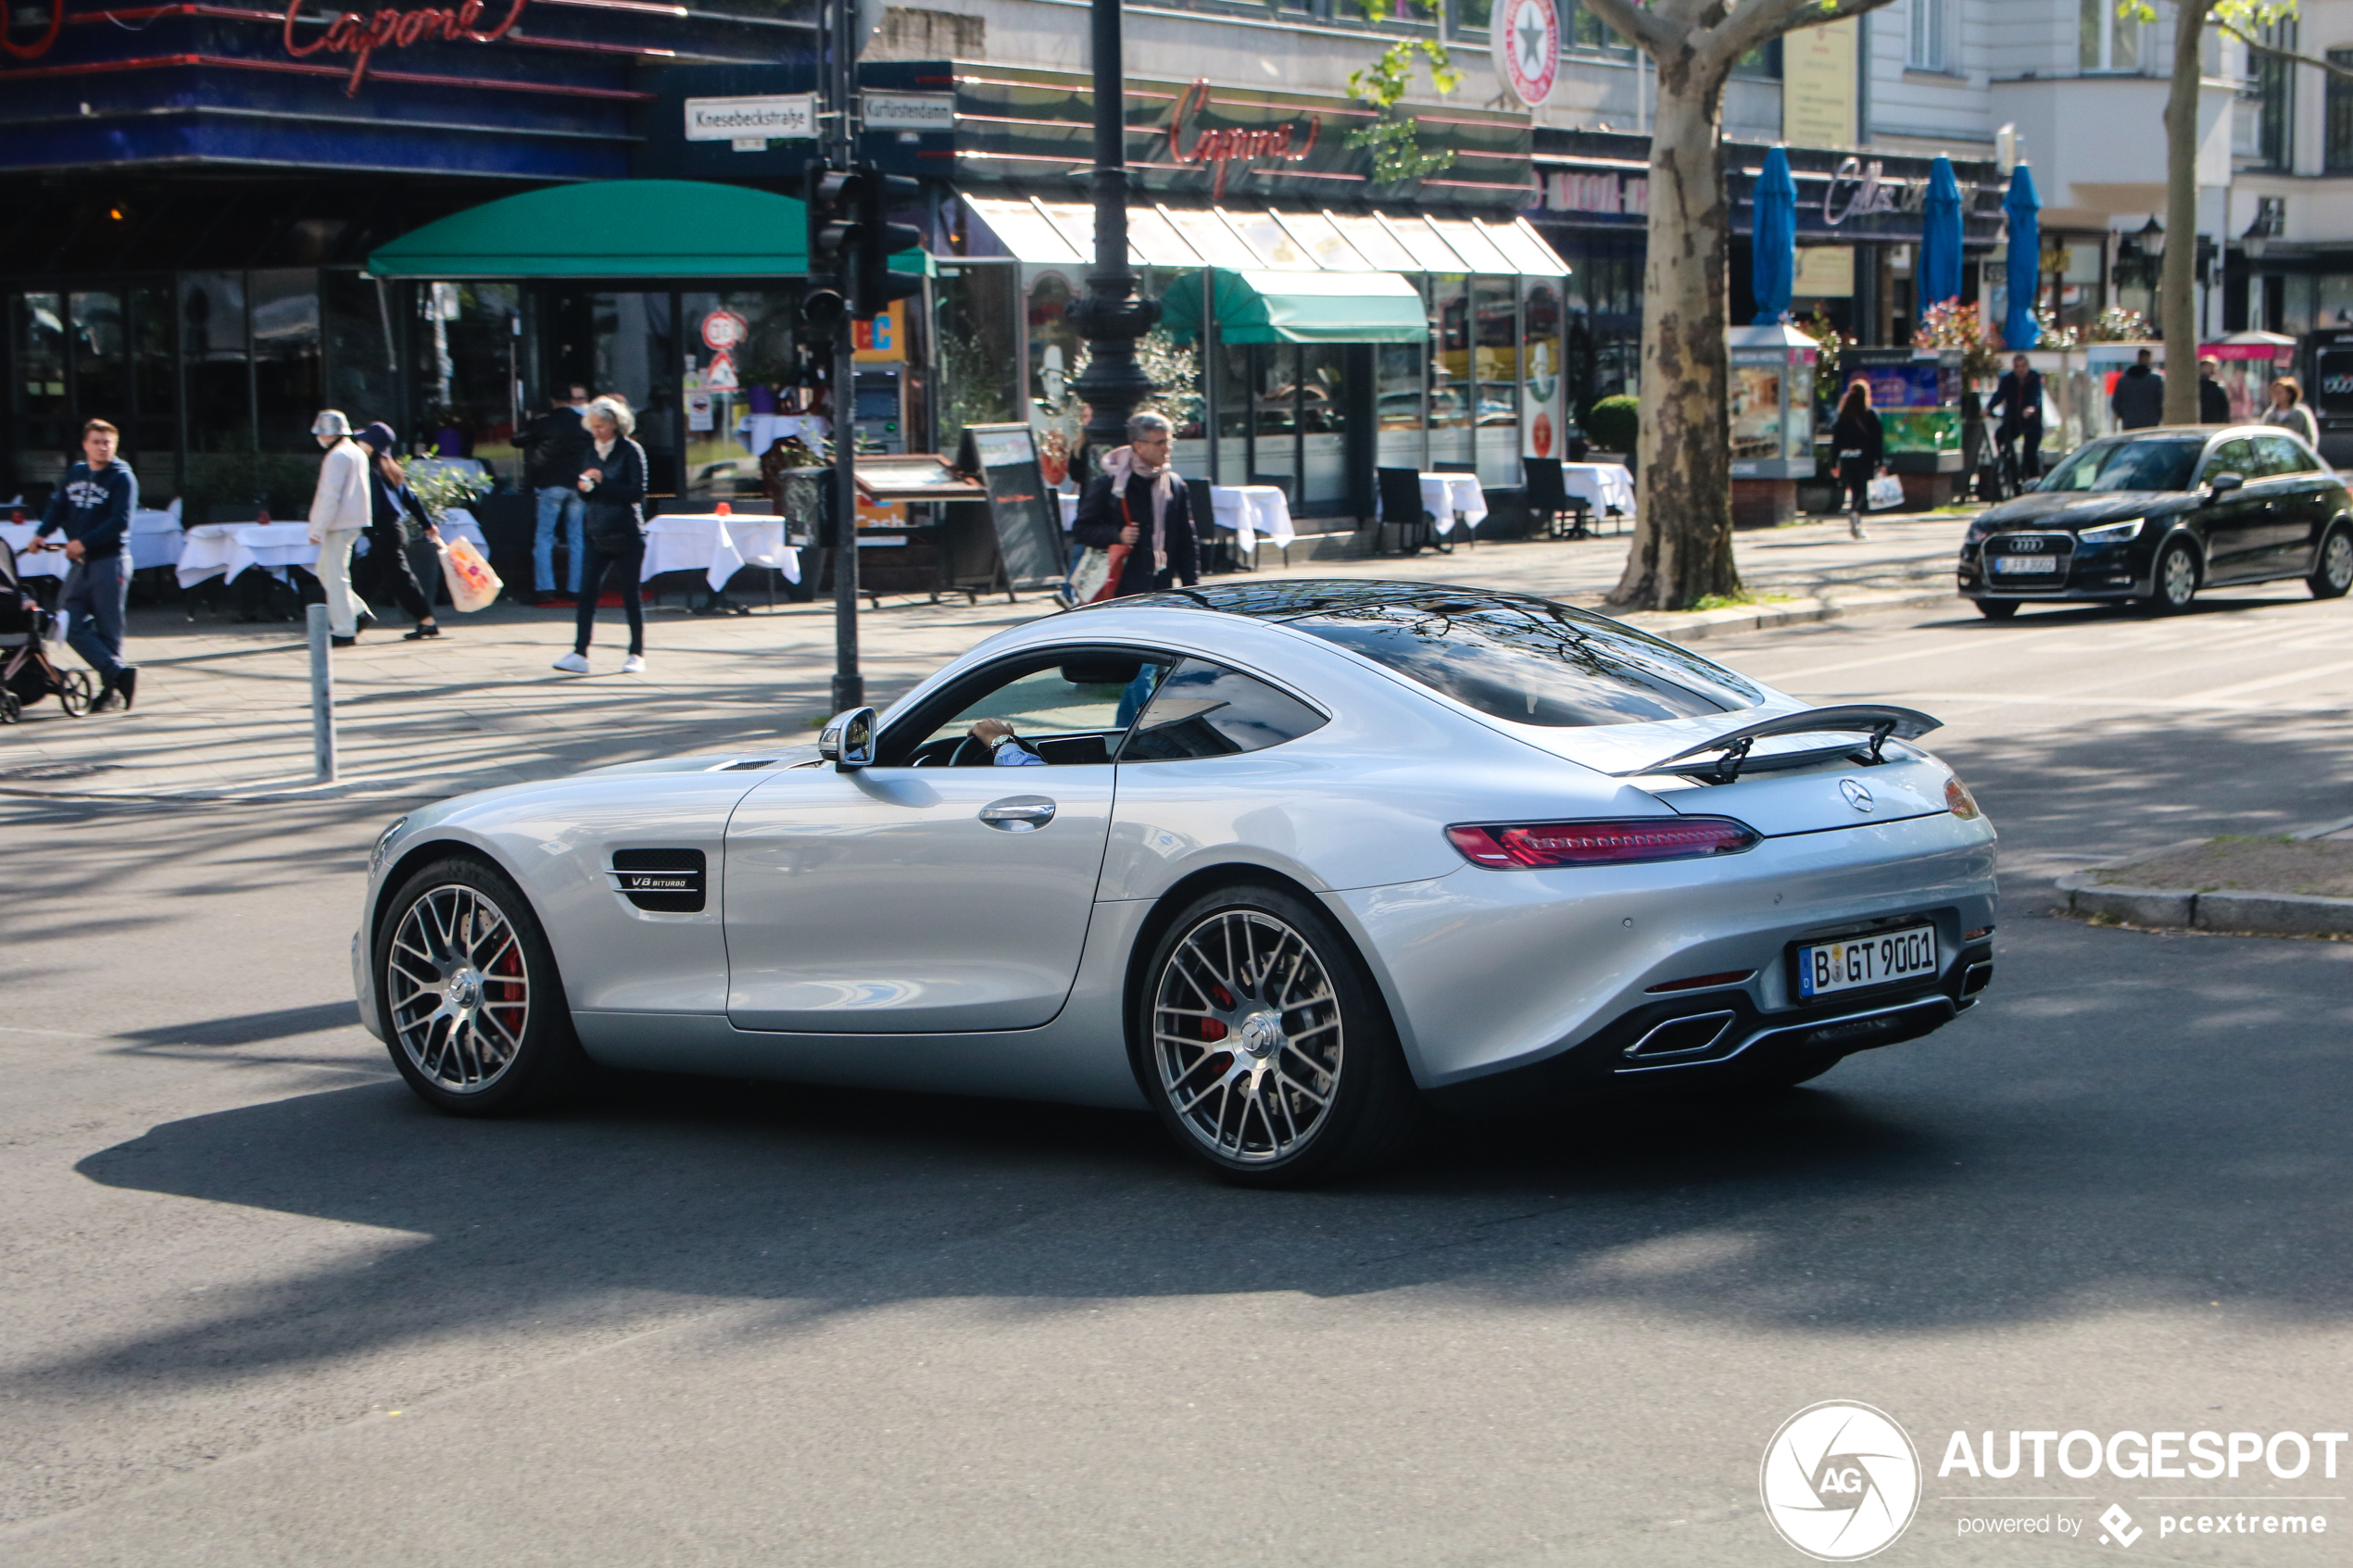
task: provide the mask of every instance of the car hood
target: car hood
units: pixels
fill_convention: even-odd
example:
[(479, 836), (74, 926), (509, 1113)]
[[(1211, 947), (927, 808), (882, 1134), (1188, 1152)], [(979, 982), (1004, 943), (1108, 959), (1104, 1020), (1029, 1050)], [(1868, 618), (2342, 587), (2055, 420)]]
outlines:
[(2103, 523), (2179, 510), (2196, 503), (2199, 497), (2178, 492), (2072, 492), (2028, 495), (1988, 509), (1977, 521), (1971, 532), (1994, 532), (2025, 528), (2074, 530)]
[(817, 759), (818, 749), (812, 743), (748, 747), (730, 752), (703, 754), (610, 765), (584, 771), (581, 777), (636, 774), (713, 771), (733, 769), (748, 771), (764, 771), (759, 766), (764, 762), (769, 770), (792, 767)]

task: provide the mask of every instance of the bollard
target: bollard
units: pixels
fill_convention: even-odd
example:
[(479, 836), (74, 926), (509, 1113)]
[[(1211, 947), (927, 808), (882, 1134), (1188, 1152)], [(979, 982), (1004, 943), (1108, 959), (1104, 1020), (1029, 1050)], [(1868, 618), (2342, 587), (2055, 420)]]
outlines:
[(315, 604), (307, 607), (316, 779), (322, 784), (335, 782), (338, 775), (333, 702), (333, 697), (328, 609), (324, 605)]

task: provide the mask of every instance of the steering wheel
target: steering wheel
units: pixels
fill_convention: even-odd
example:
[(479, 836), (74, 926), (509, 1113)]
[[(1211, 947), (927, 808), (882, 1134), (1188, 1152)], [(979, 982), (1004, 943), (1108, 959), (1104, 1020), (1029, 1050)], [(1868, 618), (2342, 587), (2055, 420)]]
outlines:
[[(971, 734), (967, 734), (959, 740), (948, 759), (948, 766), (992, 766), (990, 745)], [(1013, 743), (1031, 756), (1038, 755), (1035, 749), (1015, 736)], [(981, 755), (971, 762), (964, 760), (967, 747), (978, 747)]]

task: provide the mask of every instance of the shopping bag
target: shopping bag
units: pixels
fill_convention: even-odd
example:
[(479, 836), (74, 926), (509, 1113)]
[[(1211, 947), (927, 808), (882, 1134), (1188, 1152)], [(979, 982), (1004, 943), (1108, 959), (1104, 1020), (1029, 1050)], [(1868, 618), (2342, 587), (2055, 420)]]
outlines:
[(460, 612), (476, 612), (495, 601), (504, 584), (470, 541), (461, 538), (443, 545), (440, 559), (453, 606)]
[(1109, 552), (1104, 548), (1089, 547), (1081, 551), (1069, 574), (1067, 588), (1068, 602), (1074, 605), (1088, 603), (1098, 596), (1110, 579)]
[(1870, 479), (1867, 488), (1868, 508), (1875, 510), (1901, 507), (1905, 502), (1905, 493), (1900, 479), (1891, 475), (1881, 475)]
[(1101, 585), (1094, 594), (1081, 600), (1082, 603), (1101, 602), (1117, 596), (1118, 583), (1132, 546), (1115, 544), (1103, 552), (1106, 558), (1105, 576)]

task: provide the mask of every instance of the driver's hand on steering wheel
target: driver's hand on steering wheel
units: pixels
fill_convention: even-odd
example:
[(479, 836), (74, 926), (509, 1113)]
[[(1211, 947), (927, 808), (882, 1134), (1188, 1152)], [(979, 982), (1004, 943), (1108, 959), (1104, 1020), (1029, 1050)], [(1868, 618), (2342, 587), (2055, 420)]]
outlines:
[(986, 718), (975, 721), (969, 728), (968, 732), (972, 737), (986, 744), (994, 744), (998, 739), (1014, 736), (1015, 732), (1010, 723), (1000, 719)]

